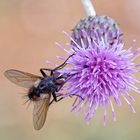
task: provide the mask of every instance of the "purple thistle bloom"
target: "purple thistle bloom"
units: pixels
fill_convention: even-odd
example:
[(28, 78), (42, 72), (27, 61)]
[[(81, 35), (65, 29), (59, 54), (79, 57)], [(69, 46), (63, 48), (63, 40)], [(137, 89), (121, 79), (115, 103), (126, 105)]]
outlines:
[[(86, 104), (87, 108), (85, 114), (85, 119), (89, 123), (100, 105), (103, 109), (104, 113), (104, 126), (106, 123), (106, 109), (107, 105), (110, 105), (112, 112), (112, 116), (115, 121), (116, 119), (115, 112), (112, 101), (114, 100), (115, 103), (120, 106), (121, 102), (120, 98), (122, 97), (127, 103), (132, 111), (135, 113), (135, 111), (133, 107), (129, 101), (129, 99), (134, 102), (135, 101), (132, 95), (129, 94), (129, 91), (133, 90), (138, 93), (140, 93), (140, 89), (135, 85), (140, 83), (135, 77), (135, 73), (140, 71), (136, 69), (140, 66), (140, 64), (135, 64), (134, 61), (140, 54), (140, 50), (138, 49), (133, 52), (132, 50), (136, 44), (134, 40), (131, 47), (127, 50), (124, 49), (124, 44), (122, 38), (122, 34), (120, 29), (114, 20), (108, 17), (101, 16), (97, 16), (94, 18), (88, 18), (91, 20), (86, 19), (79, 22), (73, 31), (72, 36), (67, 35), (71, 38), (71, 43), (69, 44), (71, 48), (69, 51), (64, 49), (68, 55), (75, 54), (69, 59), (68, 64), (71, 66), (63, 68), (62, 73), (66, 73), (71, 75), (68, 81), (68, 85), (66, 85), (67, 93), (63, 96), (67, 97), (68, 96), (77, 95), (72, 107), (71, 111), (77, 109), (79, 113)], [(61, 45), (57, 43), (57, 46), (62, 47)], [(81, 96), (84, 100), (83, 100), (77, 96)]]

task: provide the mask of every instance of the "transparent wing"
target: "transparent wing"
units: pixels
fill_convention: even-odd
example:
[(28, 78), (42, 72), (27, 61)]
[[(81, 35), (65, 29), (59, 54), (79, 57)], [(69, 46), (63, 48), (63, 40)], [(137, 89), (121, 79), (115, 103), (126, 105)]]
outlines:
[(36, 81), (41, 79), (41, 77), (39, 76), (34, 75), (29, 73), (16, 70), (12, 69), (5, 71), (4, 75), (12, 82), (16, 84), (17, 85), (21, 86), (22, 87), (29, 88), (33, 86)]
[(43, 126), (45, 122), (47, 114), (48, 108), (49, 110), (49, 105), (51, 94), (46, 94), (46, 97), (44, 99), (37, 101), (34, 102), (33, 117), (33, 123), (35, 130), (40, 130)]

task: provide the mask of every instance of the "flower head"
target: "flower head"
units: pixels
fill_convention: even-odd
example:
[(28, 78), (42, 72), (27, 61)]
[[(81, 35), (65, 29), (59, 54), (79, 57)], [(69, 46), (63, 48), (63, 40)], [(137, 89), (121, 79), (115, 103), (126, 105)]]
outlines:
[[(90, 121), (94, 115), (100, 105), (104, 111), (104, 124), (106, 124), (106, 107), (110, 104), (112, 111), (112, 115), (114, 120), (116, 119), (115, 112), (112, 101), (114, 100), (117, 105), (121, 105), (121, 97), (126, 101), (133, 112), (135, 111), (129, 100), (134, 101), (133, 96), (129, 94), (129, 91), (133, 90), (140, 93), (140, 89), (135, 85), (140, 82), (134, 76), (135, 72), (140, 72), (136, 69), (139, 65), (134, 63), (134, 59), (140, 55), (139, 50), (132, 52), (134, 44), (127, 50), (124, 49), (124, 44), (122, 38), (122, 34), (118, 26), (115, 21), (108, 17), (101, 16), (97, 16), (91, 20), (82, 22), (80, 20), (80, 26), (77, 25), (74, 30), (71, 39), (71, 50), (66, 52), (69, 54), (74, 54), (68, 61), (70, 67), (64, 68), (61, 72), (70, 74), (69, 83), (66, 88), (67, 88), (67, 92), (64, 96), (70, 96), (77, 95), (77, 96), (72, 106), (72, 111), (77, 109), (79, 113), (83, 106), (87, 105), (87, 108), (85, 112), (85, 120)], [(88, 26), (83, 23), (87, 22)], [(84, 100), (78, 97), (81, 96)]]
[[(114, 20), (107, 16), (98, 16), (94, 17), (90, 16), (86, 18), (79, 21), (73, 30), (72, 35), (72, 37), (76, 43), (80, 46), (88, 47), (89, 40), (96, 42), (99, 42), (103, 38), (107, 45), (111, 46), (112, 44), (117, 43), (123, 43), (122, 32), (118, 25)], [(72, 40), (71, 45), (72, 45), (76, 47), (76, 45)], [(74, 50), (74, 47), (73, 48)]]

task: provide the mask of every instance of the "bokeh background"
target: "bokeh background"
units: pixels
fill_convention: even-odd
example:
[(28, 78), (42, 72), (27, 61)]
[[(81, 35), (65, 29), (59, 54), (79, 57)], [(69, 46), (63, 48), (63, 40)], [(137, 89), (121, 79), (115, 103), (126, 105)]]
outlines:
[[(122, 108), (115, 106), (115, 108), (117, 115), (117, 122), (112, 121), (110, 108), (108, 108), (107, 115), (107, 126), (103, 127), (103, 113), (101, 109), (98, 110), (90, 125), (87, 125), (83, 120), (83, 114), (78, 116), (76, 113), (70, 113), (71, 104), (74, 99), (70, 99), (54, 104), (50, 107), (47, 120), (45, 126), (39, 131), (34, 131), (32, 123), (32, 105), (27, 109), (26, 105), (23, 104), (25, 100), (21, 97), (26, 93), (26, 90), (11, 83), (2, 75), (4, 71), (12, 68), (37, 74), (39, 74), (39, 68), (44, 67), (53, 67), (44, 62), (48, 60), (61, 65), (62, 61), (56, 59), (56, 55), (67, 56), (64, 52), (58, 48), (55, 47), (55, 42), (59, 42), (65, 45), (65, 43), (69, 41), (67, 37), (61, 33), (64, 30), (70, 33), (70, 32), (80, 18), (87, 17), (80, 0), (6, 0), (0, 0), (0, 76), (0, 139), (5, 140), (58, 140), (58, 139), (63, 140), (112, 140), (140, 140), (140, 95), (133, 92), (132, 93), (136, 99), (136, 103), (133, 104), (136, 110), (136, 114), (133, 114), (125, 102), (123, 102)], [(109, 0), (92, 0), (95, 8), (98, 15), (107, 15), (115, 19), (120, 25), (124, 33), (126, 48), (130, 46), (132, 39), (136, 39), (138, 48), (140, 45), (140, 0), (119, 0), (115, 1)], [(140, 79), (140, 75), (136, 76)]]

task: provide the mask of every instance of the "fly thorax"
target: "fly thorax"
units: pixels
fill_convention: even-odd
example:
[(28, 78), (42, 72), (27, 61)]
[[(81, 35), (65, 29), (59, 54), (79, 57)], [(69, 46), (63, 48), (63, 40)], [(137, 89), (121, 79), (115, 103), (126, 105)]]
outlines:
[(54, 77), (49, 76), (44, 78), (43, 78), (40, 83), (39, 82), (38, 88), (40, 92), (41, 93), (50, 93), (55, 92), (57, 87), (53, 78)]

